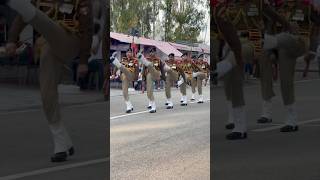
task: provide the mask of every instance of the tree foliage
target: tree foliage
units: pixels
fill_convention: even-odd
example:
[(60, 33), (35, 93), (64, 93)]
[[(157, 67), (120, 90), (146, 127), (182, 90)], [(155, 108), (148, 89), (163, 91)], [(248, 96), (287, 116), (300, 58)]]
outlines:
[[(155, 33), (158, 28), (162, 34), (162, 39), (166, 41), (181, 41), (198, 42), (198, 37), (204, 26), (205, 11), (199, 9), (195, 4), (203, 3), (205, 8), (209, 8), (209, 1), (205, 0), (111, 0), (111, 31), (129, 34), (131, 28), (137, 28), (142, 36), (156, 38), (154, 37), (160, 35)], [(156, 26), (156, 21), (160, 19), (161, 25)]]

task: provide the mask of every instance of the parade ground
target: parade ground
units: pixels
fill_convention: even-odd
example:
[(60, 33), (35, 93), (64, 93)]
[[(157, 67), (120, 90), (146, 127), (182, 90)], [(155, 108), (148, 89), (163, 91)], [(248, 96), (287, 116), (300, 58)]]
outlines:
[(103, 94), (99, 92), (80, 92), (76, 86), (66, 86), (60, 87), (60, 100), (62, 103), (62, 117), (74, 143), (76, 153), (66, 163), (50, 163), (50, 157), (53, 152), (53, 145), (47, 122), (42, 111), (41, 106), (40, 92), (35, 88), (18, 87), (9, 85), (2, 84), (0, 88), (0, 97), (1, 101), (0, 110), (0, 125), (1, 129), (0, 134), (1, 149), (0, 158), (0, 180), (11, 180), (15, 179), (28, 180), (68, 180), (72, 179), (83, 180), (104, 180), (107, 175), (107, 171), (106, 164), (109, 159), (107, 157), (107, 141), (106, 132), (107, 127), (106, 112), (106, 102), (103, 101)]
[(230, 131), (225, 129), (225, 125), (227, 121), (227, 111), (224, 93), (222, 87), (215, 87), (213, 97), (214, 108), (213, 117), (214, 126), (213, 131), (214, 135), (213, 142), (213, 148), (214, 156), (212, 164), (214, 180), (236, 180), (240, 179), (253, 180), (320, 180), (320, 143), (319, 139), (320, 133), (320, 113), (319, 109), (320, 101), (320, 80), (317, 73), (310, 73), (311, 78), (305, 79), (301, 79), (301, 73), (297, 73), (297, 80), (295, 84), (296, 90), (296, 102), (298, 114), (299, 126), (299, 131), (292, 133), (281, 133), (279, 130), (285, 120), (286, 116), (285, 110), (282, 103), (279, 83), (276, 83), (274, 89), (277, 96), (273, 100), (273, 120), (272, 124), (260, 125), (256, 123), (261, 111), (260, 85), (257, 80), (247, 81), (244, 89), (246, 102), (246, 108), (248, 128), (248, 139), (244, 140), (228, 141), (225, 137)]
[[(172, 99), (174, 103), (174, 108), (169, 110), (165, 109), (165, 95), (163, 90), (155, 92), (155, 100), (157, 104), (157, 113), (151, 114), (146, 110), (147, 100), (147, 95), (140, 92), (136, 93), (130, 97), (131, 101), (134, 106), (134, 111), (130, 114), (124, 113), (125, 109), (124, 101), (120, 90), (112, 90), (111, 94), (115, 94), (111, 98), (111, 151), (111, 179), (123, 180), (126, 179), (149, 180), (167, 180), (171, 179), (178, 180), (210, 180), (210, 115), (209, 86), (203, 88), (205, 101), (203, 104), (189, 103), (187, 107), (180, 106), (180, 92), (175, 88), (172, 89)], [(191, 99), (191, 89), (187, 88), (188, 99)]]

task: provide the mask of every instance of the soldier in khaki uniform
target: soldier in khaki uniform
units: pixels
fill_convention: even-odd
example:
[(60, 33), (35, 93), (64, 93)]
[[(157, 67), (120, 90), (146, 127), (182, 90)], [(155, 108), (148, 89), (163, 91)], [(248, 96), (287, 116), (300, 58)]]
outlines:
[(165, 89), (165, 93), (167, 100), (166, 105), (168, 110), (173, 108), (173, 103), (171, 99), (171, 86), (179, 80), (179, 77), (183, 72), (180, 66), (180, 62), (174, 59), (174, 54), (172, 53), (168, 55), (168, 60), (164, 62), (163, 69), (166, 74)]
[(138, 78), (139, 69), (138, 60), (133, 56), (131, 47), (129, 48), (126, 53), (126, 57), (123, 57), (120, 63), (116, 56), (116, 52), (112, 54), (111, 58), (110, 58), (113, 64), (119, 69), (120, 69), (121, 73), (122, 87), (123, 95), (126, 105), (126, 113), (131, 113), (133, 110), (133, 106), (131, 102), (129, 100), (129, 96), (128, 92), (129, 86), (130, 83), (137, 80)]
[[(261, 81), (261, 90), (263, 102), (262, 105), (262, 113), (261, 118), (258, 119), (257, 123), (268, 123), (272, 122), (271, 113), (272, 103), (272, 99), (275, 95), (273, 91), (272, 72), (272, 62), (275, 61), (279, 64), (280, 84), (283, 103), (285, 106), (287, 113), (287, 117), (284, 126), (279, 130), (282, 132), (290, 132), (298, 130), (297, 121), (297, 115), (295, 103), (294, 82), (296, 59), (301, 56), (305, 53), (306, 49), (305, 43), (302, 37), (298, 35), (297, 28), (291, 24), (284, 18), (276, 13), (268, 4), (264, 4), (265, 15), (276, 22), (280, 22), (283, 28), (283, 32), (279, 33), (271, 32), (272, 33), (276, 33), (272, 35), (268, 34), (271, 31), (267, 31), (264, 36), (264, 40), (263, 53), (260, 59)], [(276, 51), (276, 55), (272, 53)], [(273, 29), (271, 28), (265, 27), (268, 29)]]
[(180, 90), (182, 95), (181, 102), (181, 106), (187, 106), (188, 101), (187, 98), (186, 91), (187, 85), (189, 85), (191, 86), (192, 94), (195, 94), (196, 91), (197, 81), (193, 76), (197, 75), (193, 72), (200, 72), (200, 70), (199, 68), (190, 57), (187, 56), (187, 54), (183, 54), (182, 57), (181, 67), (183, 72), (184, 72), (179, 81), (178, 82), (179, 87), (180, 85)]
[[(243, 92), (239, 91), (235, 91), (232, 89), (242, 89), (242, 82), (244, 78), (243, 73), (240, 69), (234, 69), (229, 73), (225, 75), (224, 80), (224, 88), (227, 99), (228, 113), (228, 120), (226, 125), (226, 129), (234, 129), (234, 125), (235, 113), (237, 112), (237, 108), (233, 108), (233, 104), (236, 104), (236, 106), (243, 106), (244, 104), (243, 96)], [(247, 62), (253, 59), (254, 57), (254, 48), (251, 42), (249, 41), (245, 38), (241, 38), (240, 40), (242, 44), (242, 49), (241, 54), (242, 52), (243, 61)], [(226, 52), (229, 49), (225, 49)]]
[(193, 79), (192, 80), (194, 81), (193, 86), (193, 91), (195, 91), (196, 86), (197, 88), (199, 97), (197, 103), (203, 103), (204, 101), (202, 91), (202, 86), (203, 80), (207, 78), (209, 73), (209, 68), (210, 68), (208, 63), (204, 61), (204, 55), (202, 54), (200, 55), (199, 55), (197, 60), (194, 62), (197, 67), (194, 71), (192, 77), (193, 75)]
[(154, 89), (154, 81), (159, 80), (161, 75), (162, 67), (163, 66), (161, 60), (156, 55), (156, 49), (154, 48), (150, 48), (149, 51), (149, 55), (146, 59), (144, 56), (140, 51), (137, 56), (140, 63), (144, 65), (144, 73), (146, 78), (147, 94), (149, 102), (148, 108), (150, 113), (155, 113), (156, 111), (156, 105), (154, 95), (153, 93)]
[[(223, 13), (227, 11), (226, 4), (218, 2), (217, 3), (214, 8), (213, 15), (216, 28), (214, 29), (218, 30), (217, 34), (220, 34), (225, 43), (224, 47), (221, 41), (216, 40), (217, 44), (219, 41), (219, 46), (223, 46), (223, 52), (221, 58), (220, 56), (221, 61), (217, 63), (216, 68), (214, 72), (214, 78), (218, 79), (223, 78), (224, 82), (224, 86), (226, 97), (228, 102), (229, 110), (229, 118), (230, 123), (225, 126), (229, 129), (233, 129), (231, 133), (227, 134), (226, 139), (231, 140), (243, 139), (247, 138), (247, 130), (245, 113), (244, 109), (245, 105), (243, 90), (243, 64), (242, 49), (241, 44), (239, 38), (237, 34), (237, 30), (231, 22)], [(216, 51), (220, 49), (217, 48)], [(214, 52), (217, 54), (219, 52)]]
[(177, 84), (180, 89), (181, 96), (180, 105), (183, 106), (187, 106), (187, 102), (188, 102), (186, 93), (187, 85), (187, 73), (185, 73), (189, 71), (188, 65), (187, 67), (185, 63), (187, 61), (188, 57), (187, 58), (187, 53), (185, 53), (181, 55), (181, 59), (180, 66), (182, 70), (182, 72), (179, 77), (179, 82), (178, 80)]
[(65, 65), (79, 55), (80, 61), (78, 68), (78, 74), (81, 78), (87, 74), (87, 63), (90, 55), (92, 36), (92, 22), (91, 1), (87, 0), (74, 1), (52, 0), (35, 0), (31, 2), (27, 0), (3, 0), (0, 2), (3, 6), (5, 4), (17, 12), (18, 14), (10, 30), (9, 41), (6, 47), (8, 54), (14, 54), (16, 49), (16, 44), (20, 33), (24, 28), (28, 24), (32, 25), (35, 30), (42, 35), (46, 42), (40, 56), (40, 88), (44, 112), (49, 124), (50, 129), (53, 136), (54, 146), (54, 154), (51, 158), (51, 162), (57, 162), (66, 161), (68, 155), (72, 155), (74, 151), (73, 145), (61, 119), (58, 97), (58, 85), (61, 79), (61, 75)]

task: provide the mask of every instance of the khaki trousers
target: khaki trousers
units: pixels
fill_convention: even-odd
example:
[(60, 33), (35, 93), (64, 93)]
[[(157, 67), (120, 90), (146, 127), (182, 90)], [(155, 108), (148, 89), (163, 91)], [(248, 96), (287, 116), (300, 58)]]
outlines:
[(34, 29), (42, 35), (45, 40), (43, 50), (41, 50), (40, 59), (40, 90), (44, 113), (48, 121), (51, 132), (53, 136), (54, 146), (54, 152), (56, 153), (65, 151), (72, 146), (71, 138), (69, 136), (61, 120), (58, 93), (58, 84), (61, 82), (63, 73), (67, 63), (74, 59), (78, 55), (80, 50), (79, 43), (80, 41), (78, 37), (65, 31), (62, 27), (53, 21), (45, 14), (39, 10), (36, 11), (35, 17), (28, 23), (33, 26)]
[[(190, 87), (195, 87), (196, 81), (192, 79), (195, 79), (193, 78), (192, 78), (192, 74), (184, 73), (185, 78), (186, 80), (180, 87), (180, 91), (183, 96), (187, 96), (186, 95), (187, 84), (189, 84), (192, 86)], [(192, 88), (192, 93), (195, 93), (195, 88)]]
[(125, 101), (129, 101), (129, 97), (128, 90), (130, 82), (134, 81), (135, 73), (130, 71), (126, 68), (122, 66), (120, 69), (121, 73), (122, 72), (121, 76), (122, 84), (122, 88), (123, 94)]
[(245, 105), (244, 95), (243, 88), (243, 81), (244, 77), (243, 68), (242, 70), (241, 66), (235, 66), (231, 71), (227, 73), (223, 79), (224, 83), (224, 89), (226, 97), (227, 100), (232, 102), (232, 107), (235, 108), (240, 107)]
[(202, 72), (198, 72), (198, 74), (196, 78), (192, 78), (191, 81), (192, 93), (195, 93), (196, 92), (196, 88), (197, 86), (198, 94), (201, 95), (202, 95), (202, 84), (203, 80), (207, 78), (206, 74)]
[[(290, 105), (295, 102), (294, 81), (295, 69), (296, 63), (296, 59), (300, 56), (305, 52), (305, 45), (302, 40), (294, 36), (284, 33), (282, 33), (277, 36), (278, 41), (278, 45), (277, 49), (279, 54), (278, 61), (279, 65), (280, 85), (281, 90), (282, 98), (284, 105)], [(264, 52), (260, 60), (261, 77), (260, 82), (261, 80), (261, 92), (263, 100), (268, 101), (275, 95), (273, 91), (272, 70), (272, 61), (270, 58), (270, 52)]]
[(154, 97), (153, 93), (154, 89), (154, 81), (159, 80), (160, 80), (160, 75), (161, 75), (160, 71), (158, 71), (152, 66), (154, 65), (149, 65), (151, 66), (147, 66), (148, 70), (148, 72), (146, 77), (147, 95), (147, 96), (150, 101), (154, 101)]
[(167, 73), (165, 85), (165, 94), (167, 99), (170, 99), (171, 97), (171, 89), (172, 83), (178, 81), (179, 75), (179, 73), (173, 70), (169, 70), (168, 72), (167, 70)]
[[(296, 62), (295, 58), (282, 57), (284, 58), (279, 58), (279, 68), (280, 82), (280, 86), (282, 97), (282, 98), (284, 105), (289, 105), (294, 103), (295, 102), (294, 83), (294, 78)], [(272, 65), (272, 61), (267, 57), (269, 56), (263, 55), (265, 56), (261, 57), (260, 64), (261, 76), (260, 80), (261, 84), (261, 92), (263, 100), (267, 101), (271, 100), (271, 98), (275, 96), (275, 94), (273, 90), (273, 86)]]
[(61, 121), (60, 109), (58, 99), (58, 85), (61, 81), (63, 69), (67, 63), (75, 58), (78, 54), (80, 49), (79, 46), (79, 38), (74, 35), (67, 33), (61, 26), (57, 24), (41, 11), (36, 10), (36, 16), (29, 22), (34, 28), (37, 31), (43, 36), (46, 42), (40, 56), (40, 88), (44, 112), (49, 124), (57, 123)]

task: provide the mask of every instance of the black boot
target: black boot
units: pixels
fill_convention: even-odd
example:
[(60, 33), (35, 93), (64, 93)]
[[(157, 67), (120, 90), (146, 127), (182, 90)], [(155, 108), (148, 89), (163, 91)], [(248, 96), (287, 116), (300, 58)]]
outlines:
[(75, 155), (74, 154), (75, 152), (74, 147), (72, 147), (68, 149), (69, 156)]
[(231, 130), (232, 128), (233, 130), (235, 126), (234, 123), (230, 123), (226, 125), (225, 128)]
[(167, 106), (166, 109), (173, 109), (173, 106)]
[(67, 152), (58, 152), (60, 153), (55, 153), (51, 158), (51, 162), (62, 162), (67, 161), (67, 155), (68, 157)]
[(265, 117), (262, 117), (258, 119), (257, 122), (257, 123), (262, 124), (271, 123), (272, 121), (273, 120)]
[(133, 110), (133, 108), (126, 110), (126, 113), (131, 113)]
[(51, 158), (51, 162), (63, 162), (67, 161), (68, 154), (70, 156), (74, 155), (75, 152), (74, 147), (70, 147), (72, 148), (69, 148), (67, 152), (63, 152), (55, 153)]
[(182, 101), (181, 106), (187, 106), (187, 103), (183, 103)]
[(238, 132), (233, 132), (229, 134), (225, 137), (229, 140), (235, 140), (246, 139), (247, 138), (247, 134), (245, 131), (244, 133)]
[(284, 125), (286, 126), (283, 126), (280, 130), (280, 132), (293, 132), (298, 131), (298, 126)]

